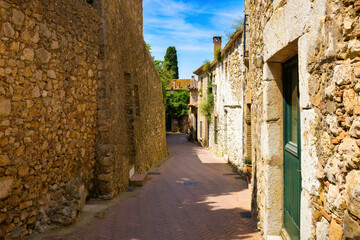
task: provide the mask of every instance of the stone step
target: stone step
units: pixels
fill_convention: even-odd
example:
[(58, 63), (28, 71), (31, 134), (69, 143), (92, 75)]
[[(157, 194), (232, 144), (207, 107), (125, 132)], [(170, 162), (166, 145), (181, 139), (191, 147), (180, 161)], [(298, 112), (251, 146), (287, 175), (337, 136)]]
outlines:
[(130, 179), (130, 184), (134, 186), (141, 186), (141, 187), (145, 185), (148, 179), (147, 174), (137, 174), (133, 175)]

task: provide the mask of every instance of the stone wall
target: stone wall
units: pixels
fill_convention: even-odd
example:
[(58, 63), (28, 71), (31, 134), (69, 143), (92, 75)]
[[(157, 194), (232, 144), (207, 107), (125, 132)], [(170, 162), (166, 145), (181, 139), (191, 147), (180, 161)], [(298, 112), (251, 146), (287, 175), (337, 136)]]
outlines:
[(208, 133), (209, 126), (208, 121), (203, 113), (201, 109), (201, 104), (207, 101), (207, 89), (210, 76), (202, 71), (201, 71), (198, 76), (198, 115), (197, 124), (198, 128), (197, 133), (197, 137), (198, 141), (202, 146), (207, 147), (209, 143), (209, 131)]
[(153, 164), (166, 156), (165, 127), (160, 80), (142, 36), (142, 1), (96, 1), (93, 5), (77, 0), (0, 0), (0, 7), (0, 147), (0, 238), (19, 237), (73, 223), (77, 218), (79, 212), (87, 197), (110, 198), (128, 187), (129, 166), (133, 164), (138, 172), (144, 172)]
[[(103, 25), (104, 33), (102, 43), (104, 50), (104, 68), (102, 72), (102, 80), (99, 86), (98, 126), (97, 131), (98, 135), (97, 148), (97, 185), (100, 186), (96, 192), (97, 196), (106, 199), (111, 198), (127, 188), (130, 167), (135, 166), (137, 172), (145, 172), (156, 162), (164, 158), (167, 152), (166, 143), (164, 109), (161, 92), (161, 82), (143, 38), (142, 31), (142, 0), (132, 1), (124, 0), (122, 1), (103, 1), (102, 10), (104, 18)], [(112, 166), (111, 171), (108, 166)]]
[[(265, 178), (265, 168), (264, 159), (261, 158), (261, 127), (263, 119), (263, 101), (262, 90), (263, 86), (261, 81), (262, 77), (262, 69), (256, 67), (255, 64), (249, 64), (248, 71), (246, 75), (246, 89), (250, 92), (252, 97), (251, 112), (252, 149), (253, 171), (252, 178), (253, 185), (251, 186), (252, 194), (252, 210), (258, 221), (258, 228), (263, 229), (264, 218), (263, 213), (265, 200), (264, 199), (266, 181)], [(263, 1), (247, 0), (245, 3), (246, 13), (249, 14), (249, 33), (247, 37), (249, 45), (245, 47), (249, 50), (249, 62), (253, 63), (256, 56), (263, 53), (264, 49), (263, 34), (264, 26), (272, 12), (272, 1)]]
[[(284, 1), (260, 1), (246, 0), (246, 10), (250, 18), (249, 50), (250, 54), (247, 82), (252, 96), (252, 120), (253, 146), (252, 153), (254, 160), (253, 210), (257, 214), (264, 237), (279, 236), (283, 226), (283, 190), (278, 187), (287, 184), (283, 182), (282, 101), (282, 62), (297, 54), (299, 61), (299, 69), (301, 121), (301, 164), (302, 172), (301, 215), (300, 231), (301, 239), (339, 239), (343, 237), (353, 239), (360, 235), (359, 220), (359, 212), (360, 206), (357, 200), (359, 195), (359, 146), (357, 133), (358, 123), (357, 116), (360, 112), (357, 87), (359, 78), (359, 23), (359, 12), (355, 12), (354, 1), (305, 1), (300, 3), (292, 0)], [(256, 64), (259, 59), (263, 60), (264, 64)]]
[(309, 92), (311, 104), (315, 111), (317, 121), (316, 127), (315, 144), (318, 161), (316, 167), (316, 176), (319, 181), (318, 193), (312, 199), (315, 207), (314, 220), (316, 227), (316, 234), (319, 239), (334, 236), (338, 239), (342, 237), (353, 239), (360, 236), (360, 148), (360, 136), (358, 131), (360, 126), (360, 98), (359, 94), (360, 88), (360, 8), (356, 12), (354, 8), (354, 1), (327, 1), (327, 16), (322, 23), (320, 36), (315, 44), (315, 50), (309, 53), (307, 70), (310, 74)]
[(87, 191), (92, 191), (93, 185), (95, 157), (95, 134), (97, 99), (97, 75), (101, 63), (97, 57), (99, 53), (99, 13), (85, 2), (63, 1), (18, 1), (0, 1), (1, 18), (0, 65), (1, 84), (0, 89), (0, 128), (1, 150), (0, 173), (0, 238), (9, 235), (14, 236), (30, 234), (35, 230), (42, 231), (50, 225), (58, 224), (65, 225), (71, 224), (77, 216), (77, 211), (83, 203)]
[[(242, 161), (244, 152), (243, 145), (243, 115), (244, 107), (243, 103), (244, 97), (243, 91), (244, 85), (244, 76), (243, 71), (245, 68), (243, 60), (243, 39), (242, 30), (240, 30), (227, 44), (222, 51), (222, 59), (214, 65), (212, 69), (213, 75), (213, 91), (215, 99), (212, 121), (210, 125), (209, 144), (210, 149), (219, 156), (223, 156), (230, 162), (240, 170), (244, 165)], [(217, 126), (218, 130), (217, 139), (217, 144), (215, 141), (215, 116), (217, 119)]]

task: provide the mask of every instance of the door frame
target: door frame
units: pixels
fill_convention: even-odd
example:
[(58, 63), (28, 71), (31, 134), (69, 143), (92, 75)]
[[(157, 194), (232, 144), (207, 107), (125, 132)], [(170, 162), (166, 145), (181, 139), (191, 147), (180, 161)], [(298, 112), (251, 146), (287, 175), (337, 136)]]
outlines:
[[(302, 189), (301, 168), (301, 123), (300, 106), (299, 75), (299, 69), (298, 54), (282, 64), (283, 98), (283, 165), (284, 177), (283, 181), (284, 193), (283, 197), (284, 199), (284, 231), (287, 236), (296, 235), (298, 236), (293, 239), (300, 239), (301, 225), (301, 193)], [(292, 233), (287, 232), (286, 225), (286, 206), (285, 208), (287, 194), (285, 186), (286, 182), (286, 178), (289, 177), (286, 173), (286, 152), (293, 157), (298, 159), (297, 173), (294, 171), (294, 178), (299, 178), (298, 185), (297, 185), (299, 193), (298, 206), (298, 222), (294, 222), (290, 215), (289, 221), (294, 223), (295, 229), (290, 229)], [(291, 87), (291, 81), (285, 73), (286, 69), (287, 69), (296, 66), (297, 76), (297, 101), (296, 105), (297, 123), (296, 129), (297, 133), (296, 137), (297, 143), (296, 147), (290, 143), (290, 136), (289, 134), (292, 129), (290, 129), (289, 122), (290, 121), (289, 116), (292, 112), (286, 100), (291, 97), (291, 93), (289, 87)]]

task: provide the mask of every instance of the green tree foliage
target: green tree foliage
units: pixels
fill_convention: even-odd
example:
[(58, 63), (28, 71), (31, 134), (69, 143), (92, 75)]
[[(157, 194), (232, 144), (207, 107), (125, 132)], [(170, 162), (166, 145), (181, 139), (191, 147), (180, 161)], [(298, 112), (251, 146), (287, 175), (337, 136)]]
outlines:
[(173, 72), (173, 75), (170, 77), (173, 79), (178, 79), (179, 77), (178, 65), (177, 52), (175, 47), (174, 46), (170, 46), (167, 50), (165, 55), (164, 58), (166, 64), (165, 65), (166, 70), (170, 72)]
[[(166, 65), (165, 61), (155, 60), (155, 58), (156, 57), (152, 56), (156, 69), (160, 77), (162, 82), (162, 86), (163, 98), (166, 99), (166, 89), (169, 84), (172, 77), (174, 73), (172, 71), (168, 71), (165, 66)], [(151, 54), (151, 47), (148, 43), (147, 46)]]
[[(173, 79), (175, 74), (173, 70), (168, 70), (166, 66), (170, 64), (165, 61), (156, 60), (152, 56), (154, 63), (155, 67), (158, 72), (162, 82), (162, 86), (163, 96), (166, 101), (167, 106), (166, 107), (166, 115), (170, 114), (172, 116), (180, 117), (184, 115), (188, 115), (188, 111), (187, 106), (190, 101), (190, 95), (189, 91), (185, 90), (181, 91), (175, 91), (172, 97), (170, 92), (165, 90), (170, 85), (170, 80)], [(147, 45), (151, 54), (151, 46), (147, 43)]]
[(175, 91), (172, 97), (169, 91), (166, 93), (167, 105), (167, 110), (166, 112), (172, 116), (181, 117), (181, 116), (188, 115), (188, 110), (187, 105), (189, 104), (190, 100), (190, 95), (189, 91), (185, 90), (181, 90), (183, 91)]

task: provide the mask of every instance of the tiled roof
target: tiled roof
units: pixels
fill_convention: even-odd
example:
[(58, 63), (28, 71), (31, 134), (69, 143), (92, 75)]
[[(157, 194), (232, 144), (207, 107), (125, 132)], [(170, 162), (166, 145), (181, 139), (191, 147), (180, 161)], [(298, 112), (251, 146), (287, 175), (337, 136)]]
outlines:
[(172, 87), (173, 89), (174, 90), (188, 90), (190, 86), (190, 81), (191, 83), (192, 79), (174, 79), (170, 80), (169, 86), (165, 89), (167, 90), (171, 90)]

